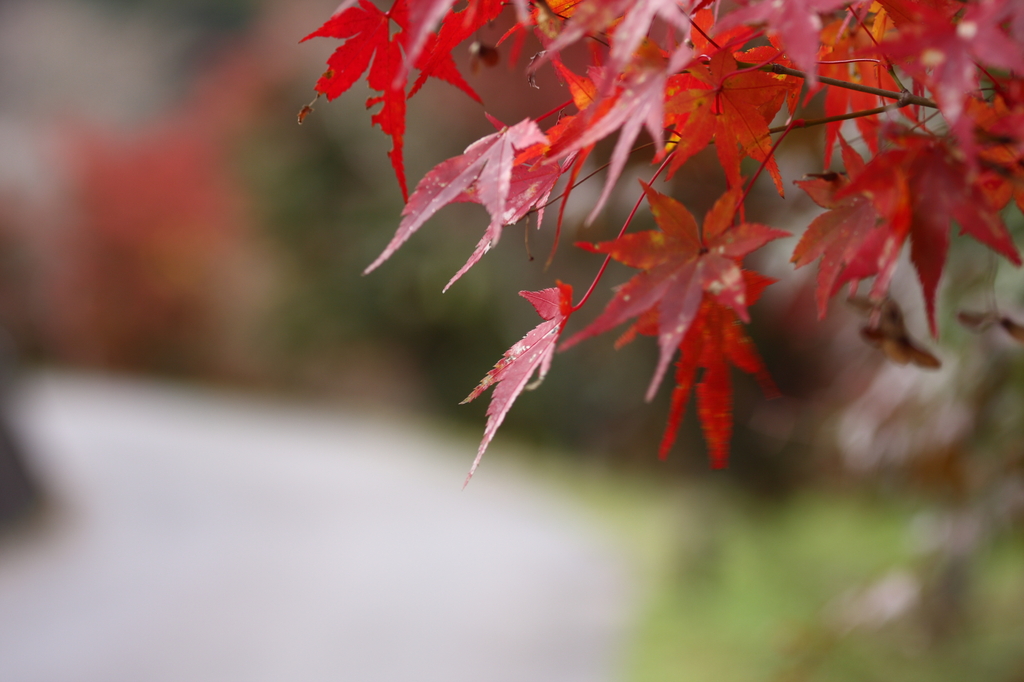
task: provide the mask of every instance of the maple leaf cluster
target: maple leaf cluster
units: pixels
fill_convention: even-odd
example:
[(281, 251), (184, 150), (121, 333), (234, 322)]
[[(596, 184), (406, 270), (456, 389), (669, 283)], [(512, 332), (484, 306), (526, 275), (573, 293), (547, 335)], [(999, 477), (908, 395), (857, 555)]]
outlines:
[[(869, 319), (861, 335), (895, 361), (935, 369), (941, 362), (909, 336), (889, 288), (906, 244), (921, 285), (930, 333), (938, 338), (936, 299), (954, 227), (1017, 266), (1022, 261), (1004, 221), (1008, 211), (1024, 209), (1024, 4), (1016, 0), (757, 0), (729, 4), (718, 0), (396, 0), (386, 11), (362, 0), (345, 2), (322, 27), (308, 36), (342, 40), (314, 89), (333, 100), (367, 74), (373, 123), (392, 139), (390, 158), (406, 203), (398, 231), (367, 272), (378, 267), (444, 206), (456, 202), (479, 202), (491, 217), (476, 248), (449, 287), (499, 241), (503, 228), (534, 214), (540, 226), (546, 205), (561, 202), (554, 228), (560, 234), (566, 204), (597, 142), (617, 133), (602, 190), (586, 221), (591, 222), (604, 208), (628, 161), (645, 153), (654, 169), (615, 240), (578, 246), (606, 257), (589, 288), (576, 302), (567, 284), (523, 294), (545, 320), (504, 354), (466, 401), (495, 385), (474, 470), (501, 422), (535, 373), (544, 377), (556, 351), (630, 323), (619, 344), (641, 334), (656, 337), (659, 356), (646, 397), (650, 401), (676, 358), (675, 386), (660, 455), (667, 456), (692, 390), (713, 466), (726, 465), (732, 426), (731, 364), (755, 376), (769, 397), (777, 391), (742, 325), (749, 321), (748, 309), (773, 280), (743, 267), (745, 257), (788, 233), (744, 219), (748, 191), (764, 170), (781, 197), (786, 185), (775, 156), (791, 129), (819, 127), (824, 137), (822, 164), (794, 183), (825, 211), (811, 221), (791, 256), (796, 268), (818, 261), (816, 304), (820, 318), (843, 286)], [(529, 74), (551, 68), (572, 96), (558, 111), (506, 125), (488, 116), (497, 130), (432, 168), (408, 195), (403, 161), (406, 103), (430, 78), (442, 79), (481, 101), (456, 68), (452, 51), (470, 40), (473, 57), (493, 65), (502, 58), (496, 46), (483, 46), (473, 37), (509, 7), (515, 23), (500, 42), (510, 42), (513, 64), (531, 34), (541, 46), (526, 68)], [(713, 145), (728, 187), (699, 225), (683, 204), (650, 186), (658, 179), (667, 180), (708, 145)], [(612, 259), (638, 270), (586, 327), (559, 345), (566, 324), (587, 302)], [(575, 44), (588, 44), (592, 62), (584, 69), (570, 69), (561, 54)], [(658, 229), (629, 232), (634, 216), (645, 201)], [(1012, 333), (1017, 324), (992, 309), (962, 319), (997, 320)], [(823, 105), (824, 117), (806, 118), (804, 113)], [(866, 296), (856, 295), (862, 280), (871, 280)], [(636, 145), (643, 131), (654, 144)]]

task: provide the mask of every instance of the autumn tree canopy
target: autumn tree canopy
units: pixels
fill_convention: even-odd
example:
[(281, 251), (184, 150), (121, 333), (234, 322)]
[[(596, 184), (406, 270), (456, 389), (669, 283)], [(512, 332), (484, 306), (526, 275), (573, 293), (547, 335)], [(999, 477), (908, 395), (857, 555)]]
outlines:
[[(743, 267), (745, 257), (788, 232), (746, 220), (745, 203), (754, 182), (766, 172), (781, 197), (791, 180), (825, 211), (808, 224), (790, 259), (797, 268), (817, 262), (817, 314), (825, 317), (831, 298), (843, 288), (868, 316), (861, 335), (896, 362), (935, 369), (939, 359), (906, 332), (900, 309), (887, 294), (905, 247), (918, 277), (931, 336), (939, 338), (935, 301), (955, 228), (1018, 267), (1022, 259), (1003, 220), (1024, 207), (1024, 6), (1019, 0), (755, 0), (748, 2), (653, 0), (397, 0), (385, 11), (364, 0), (346, 2), (310, 36), (340, 41), (314, 89), (331, 101), (363, 78), (377, 95), (366, 101), (373, 124), (392, 140), (389, 157), (406, 204), (397, 232), (366, 272), (376, 269), (437, 212), (452, 202), (479, 202), (491, 216), (474, 251), (449, 282), (450, 287), (498, 241), (505, 227), (531, 217), (539, 226), (561, 232), (564, 209), (597, 142), (617, 134), (601, 192), (586, 221), (600, 214), (629, 160), (644, 158), (652, 165), (649, 182), (616, 190), (637, 193), (636, 205), (615, 240), (578, 246), (603, 256), (589, 290), (581, 294), (556, 279), (550, 289), (521, 292), (544, 320), (507, 351), (466, 401), (494, 386), (485, 431), (472, 472), (519, 393), (549, 370), (556, 351), (616, 329), (621, 344), (640, 334), (656, 337), (659, 356), (646, 397), (651, 400), (675, 359), (675, 386), (660, 455), (667, 456), (692, 391), (714, 467), (726, 465), (732, 425), (731, 365), (755, 376), (769, 397), (777, 391), (744, 328), (749, 308), (774, 280)], [(478, 62), (517, 61), (531, 33), (544, 48), (522, 58), (527, 77), (543, 69), (553, 70), (572, 96), (562, 106), (510, 124), (488, 117), (497, 131), (469, 145), (463, 154), (440, 162), (408, 192), (403, 157), (407, 102), (430, 78), (443, 79), (480, 103), (481, 99), (455, 67), (453, 49), (470, 49)], [(729, 187), (702, 219), (650, 185), (673, 174), (712, 144)], [(814, 127), (824, 136), (824, 158), (801, 178), (783, 178), (775, 154), (793, 129)], [(612, 258), (638, 271), (618, 288), (603, 311), (582, 311)], [(961, 322), (976, 329), (998, 324), (1015, 337), (1024, 337), (1018, 323), (994, 309), (961, 313)], [(506, 11), (514, 15), (514, 24), (497, 45), (484, 45), (474, 36)], [(574, 70), (561, 58), (564, 50), (581, 42), (589, 47), (590, 65)], [(629, 231), (633, 216), (645, 204), (654, 216), (656, 230)], [(568, 339), (560, 338), (570, 316), (587, 315), (590, 323)], [(824, 116), (804, 117), (810, 99), (823, 91)], [(550, 205), (558, 215), (544, 219)]]

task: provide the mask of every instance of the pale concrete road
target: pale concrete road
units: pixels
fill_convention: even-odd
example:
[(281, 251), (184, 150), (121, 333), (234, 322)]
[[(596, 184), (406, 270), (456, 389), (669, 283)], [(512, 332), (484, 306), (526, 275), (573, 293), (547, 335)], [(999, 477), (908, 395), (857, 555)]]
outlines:
[(50, 510), (24, 529), (0, 536), (0, 682), (245, 682), (280, 681), (597, 682), (617, 679), (634, 593), (622, 556), (578, 508), (491, 457), (465, 492), (459, 489), (476, 446), (371, 418), (329, 414), (207, 392), (117, 380), (52, 375), (29, 380), (14, 398), (19, 430), (31, 451), (33, 467), (50, 494)]

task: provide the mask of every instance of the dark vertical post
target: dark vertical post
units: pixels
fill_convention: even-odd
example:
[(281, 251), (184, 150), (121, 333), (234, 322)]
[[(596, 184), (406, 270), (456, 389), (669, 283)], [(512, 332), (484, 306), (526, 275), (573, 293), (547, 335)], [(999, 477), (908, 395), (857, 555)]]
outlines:
[(0, 526), (26, 512), (33, 504), (39, 496), (39, 492), (25, 464), (23, 451), (11, 426), (10, 411), (8, 399), (15, 375), (15, 355), (9, 337), (0, 328)]

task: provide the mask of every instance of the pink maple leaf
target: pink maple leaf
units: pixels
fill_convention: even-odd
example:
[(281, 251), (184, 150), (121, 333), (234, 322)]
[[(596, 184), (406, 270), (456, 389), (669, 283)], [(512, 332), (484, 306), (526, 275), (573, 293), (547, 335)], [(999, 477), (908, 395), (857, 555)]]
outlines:
[[(546, 144), (547, 139), (533, 120), (525, 119), (519, 123), (479, 140), (466, 149), (465, 153), (442, 162), (421, 179), (403, 211), (403, 218), (394, 236), (379, 257), (364, 270), (364, 274), (371, 272), (387, 259), (416, 231), (442, 207), (454, 202), (475, 201), (483, 205), (491, 217), (490, 225), (468, 261), (445, 286), (445, 291), (497, 242), (502, 228), (509, 218), (519, 219), (526, 212), (512, 194), (514, 165), (517, 149), (521, 150), (538, 143)], [(520, 193), (529, 190), (531, 198), (539, 199), (543, 192), (534, 184), (527, 181), (517, 186)]]
[(847, 4), (847, 0), (764, 0), (758, 3), (745, 6), (727, 15), (718, 25), (718, 31), (724, 31), (742, 24), (754, 24), (767, 23), (769, 30), (780, 37), (786, 48), (786, 54), (795, 65), (807, 72), (809, 86), (813, 88), (817, 82), (817, 56), (822, 28), (821, 13), (827, 13)]
[(1005, 19), (1003, 3), (987, 0), (968, 7), (960, 22), (951, 22), (947, 14), (923, 5), (915, 7), (914, 21), (903, 26), (897, 40), (884, 43), (880, 47), (889, 58), (909, 60), (904, 64), (912, 75), (932, 89), (945, 117), (954, 124), (962, 113), (967, 95), (977, 89), (978, 70), (975, 62), (1009, 70), (1024, 70), (1024, 52), (1019, 44), (1012, 40), (1001, 27)]
[(550, 368), (556, 344), (572, 312), (572, 286), (558, 281), (557, 287), (536, 291), (521, 291), (520, 295), (527, 299), (545, 321), (536, 327), (510, 348), (461, 404), (469, 403), (493, 385), (497, 384), (486, 412), (487, 418), (484, 434), (475, 459), (465, 481), (464, 487), (473, 476), (485, 451), (515, 400), (528, 386), (532, 376), (537, 372), (538, 376), (534, 386), (541, 382)]
[[(586, 149), (615, 131), (621, 130), (612, 154), (604, 188), (586, 222), (591, 223), (603, 207), (624, 168), (641, 129), (646, 129), (658, 151), (655, 157), (656, 162), (665, 154), (664, 140), (666, 64), (659, 51), (653, 44), (647, 43), (640, 56), (628, 71), (611, 96), (599, 107), (588, 107), (587, 111), (598, 111), (592, 116), (585, 114), (579, 121), (578, 134), (564, 137), (552, 151), (553, 155), (578, 152)], [(594, 81), (602, 79), (599, 74)]]

